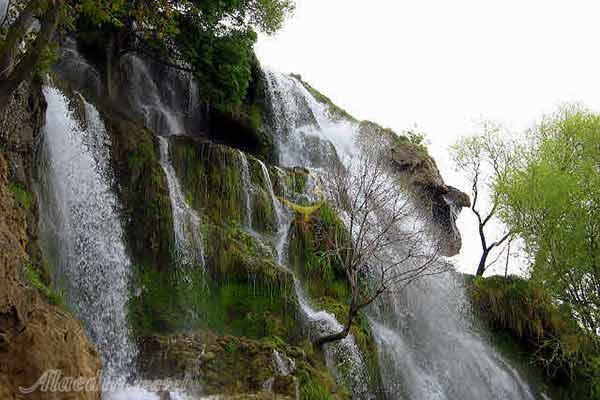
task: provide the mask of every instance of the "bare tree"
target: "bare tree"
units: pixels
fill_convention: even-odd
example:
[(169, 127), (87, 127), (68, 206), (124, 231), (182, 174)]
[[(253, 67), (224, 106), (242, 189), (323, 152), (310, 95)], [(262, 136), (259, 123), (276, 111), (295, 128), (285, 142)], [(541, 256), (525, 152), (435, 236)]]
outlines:
[[(478, 221), (478, 231), (482, 249), (482, 253), (476, 273), (477, 276), (482, 276), (486, 270), (498, 260), (502, 252), (492, 261), (488, 261), (494, 249), (500, 249), (503, 244), (513, 236), (511, 232), (498, 223), (496, 219), (500, 198), (496, 190), (496, 183), (506, 175), (511, 167), (518, 162), (520, 153), (518, 144), (507, 137), (500, 125), (489, 122), (482, 122), (482, 134), (460, 139), (451, 149), (451, 154), (456, 167), (470, 181), (472, 198), (471, 209)], [(490, 238), (492, 231), (495, 231), (496, 241)]]
[(333, 166), (326, 176), (326, 194), (344, 222), (346, 229), (324, 239), (331, 241), (327, 256), (334, 257), (343, 268), (350, 287), (350, 298), (346, 324), (341, 331), (318, 338), (314, 344), (319, 345), (343, 339), (348, 335), (353, 321), (359, 312), (385, 293), (401, 291), (408, 285), (422, 277), (440, 273), (449, 269), (448, 264), (438, 262), (439, 246), (433, 243), (429, 245), (427, 224), (419, 217), (419, 213), (403, 189), (397, 177), (390, 173), (388, 161), (383, 152), (376, 146), (361, 155), (349, 168), (339, 165)]

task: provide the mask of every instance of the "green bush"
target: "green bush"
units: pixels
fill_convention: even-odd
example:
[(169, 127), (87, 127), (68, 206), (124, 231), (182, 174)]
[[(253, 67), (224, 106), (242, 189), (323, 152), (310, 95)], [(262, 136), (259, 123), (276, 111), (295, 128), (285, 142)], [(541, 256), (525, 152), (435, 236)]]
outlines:
[(527, 362), (542, 369), (544, 381), (552, 385), (561, 398), (570, 399), (587, 398), (600, 399), (600, 351), (596, 338), (590, 337), (570, 315), (559, 307), (542, 287), (531, 281), (513, 276), (507, 278), (495, 276), (488, 278), (478, 277), (474, 279), (469, 291), (476, 313), (487, 322), (503, 347), (526, 355)]

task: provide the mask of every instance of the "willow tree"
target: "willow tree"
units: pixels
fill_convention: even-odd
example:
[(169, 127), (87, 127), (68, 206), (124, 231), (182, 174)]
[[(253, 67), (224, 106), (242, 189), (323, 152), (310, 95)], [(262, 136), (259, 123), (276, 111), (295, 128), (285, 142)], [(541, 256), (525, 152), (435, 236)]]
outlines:
[(353, 322), (359, 312), (387, 293), (397, 294), (410, 284), (422, 278), (447, 271), (449, 267), (448, 263), (439, 262), (440, 245), (430, 240), (428, 227), (402, 185), (397, 175), (390, 171), (389, 162), (384, 150), (376, 144), (369, 144), (349, 168), (337, 163), (327, 171), (325, 188), (326, 196), (338, 212), (345, 229), (337, 229), (334, 233), (318, 239), (329, 241), (327, 256), (343, 269), (350, 287), (350, 296), (346, 323), (342, 330), (317, 338), (314, 344), (319, 345), (343, 339), (349, 334)]
[(509, 172), (499, 183), (498, 189), (502, 197), (502, 216), (511, 229), (523, 237), (528, 252), (534, 260), (531, 270), (532, 278), (542, 284), (580, 323), (595, 339), (600, 325), (600, 115), (577, 107), (567, 107), (556, 114), (543, 120), (534, 132), (535, 144), (525, 164)]
[(482, 276), (486, 270), (498, 260), (501, 252), (492, 261), (490, 256), (512, 237), (513, 233), (501, 224), (497, 216), (500, 203), (500, 199), (497, 189), (497, 183), (504, 178), (510, 169), (516, 166), (520, 160), (522, 152), (521, 146), (507, 136), (499, 125), (489, 122), (483, 122), (481, 134), (463, 138), (451, 147), (451, 155), (457, 169), (470, 182), (472, 200), (470, 209), (477, 219), (479, 236), (482, 252), (476, 272), (476, 276)]

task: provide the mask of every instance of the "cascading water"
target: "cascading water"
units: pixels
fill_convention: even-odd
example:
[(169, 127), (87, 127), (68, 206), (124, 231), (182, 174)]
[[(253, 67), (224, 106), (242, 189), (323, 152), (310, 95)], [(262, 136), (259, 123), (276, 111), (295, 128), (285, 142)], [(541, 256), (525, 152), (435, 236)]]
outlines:
[[(129, 94), (133, 109), (143, 116), (145, 125), (158, 136), (161, 166), (166, 175), (173, 218), (173, 225), (175, 233), (175, 256), (179, 266), (205, 265), (204, 254), (204, 240), (200, 229), (201, 223), (200, 217), (186, 200), (171, 161), (168, 136), (178, 135), (186, 132), (186, 121), (183, 110), (192, 113), (198, 102), (196, 93), (197, 87), (191, 76), (187, 75), (187, 80), (182, 80), (180, 75), (176, 75), (171, 71), (167, 78), (160, 82), (156, 81), (151, 73), (150, 68), (144, 60), (134, 56), (129, 56), (122, 62), (122, 66), (128, 73), (128, 82), (125, 89)], [(183, 92), (178, 86), (185, 86), (187, 91), (188, 104), (182, 105), (178, 96)], [(187, 280), (184, 273), (183, 279)]]
[[(312, 336), (318, 337), (341, 331), (343, 327), (331, 313), (324, 311), (318, 311), (313, 308), (305, 293), (301, 283), (294, 272), (287, 267), (287, 246), (289, 238), (289, 230), (292, 219), (291, 213), (281, 205), (274, 193), (271, 179), (266, 165), (259, 160), (267, 190), (272, 200), (275, 215), (278, 226), (275, 242), (276, 253), (279, 264), (292, 275), (295, 291), (299, 302), (301, 314), (309, 331)], [(342, 340), (325, 345), (326, 360), (329, 368), (336, 374), (338, 379), (348, 384), (352, 391), (354, 399), (374, 399), (375, 397), (368, 389), (368, 372), (361, 353), (351, 334)], [(346, 373), (340, 374), (342, 368)]]
[(169, 143), (167, 138), (159, 136), (160, 156), (160, 163), (164, 171), (167, 178), (169, 193), (173, 216), (173, 225), (175, 233), (176, 259), (180, 265), (185, 266), (204, 265), (204, 247), (203, 240), (200, 229), (201, 222), (200, 218), (197, 214), (188, 204), (184, 196), (170, 159), (169, 150)]
[(119, 216), (119, 204), (111, 188), (113, 180), (109, 162), (108, 138), (98, 112), (89, 104), (85, 103), (85, 124), (79, 123), (69, 109), (67, 100), (58, 89), (46, 87), (43, 92), (48, 103), (39, 171), (38, 193), (40, 201), (40, 233), (42, 249), (55, 268), (56, 281), (65, 289), (69, 305), (83, 321), (88, 333), (98, 348), (104, 362), (104, 375), (113, 378), (128, 378), (136, 352), (128, 333), (126, 305), (128, 298), (129, 274), (131, 263), (126, 253)]
[(248, 229), (252, 232), (252, 193), (253, 189), (250, 174), (249, 164), (245, 153), (238, 149), (238, 153), (240, 158), (242, 188), (244, 199), (244, 204), (246, 211), (245, 224)]
[[(418, 284), (410, 285), (398, 295), (394, 294), (381, 299), (368, 310), (372, 330), (378, 346), (380, 368), (386, 397), (415, 400), (432, 399), (463, 399), (468, 400), (491, 399), (534, 399), (532, 393), (516, 372), (504, 361), (472, 326), (470, 316), (464, 314), (468, 308), (462, 284), (454, 274), (447, 273), (426, 278)], [(271, 102), (272, 121), (278, 147), (280, 165), (322, 169), (328, 162), (342, 161), (348, 168), (359, 153), (356, 123), (332, 115), (327, 106), (316, 101), (299, 80), (273, 72), (266, 72), (267, 88)], [(306, 299), (299, 286), (299, 296), (304, 312), (310, 313), (310, 308), (305, 305)], [(333, 148), (335, 155), (329, 154)]]
[[(456, 275), (448, 273), (440, 276), (429, 277), (412, 286), (407, 287), (399, 296), (387, 296), (378, 303), (379, 309), (371, 312), (373, 333), (379, 345), (380, 361), (390, 393), (405, 392), (410, 399), (424, 398), (441, 399), (534, 399), (532, 393), (516, 372), (493, 350), (471, 325), (469, 317), (463, 314), (469, 310), (462, 283)], [(407, 370), (419, 371), (418, 375), (411, 375)]]

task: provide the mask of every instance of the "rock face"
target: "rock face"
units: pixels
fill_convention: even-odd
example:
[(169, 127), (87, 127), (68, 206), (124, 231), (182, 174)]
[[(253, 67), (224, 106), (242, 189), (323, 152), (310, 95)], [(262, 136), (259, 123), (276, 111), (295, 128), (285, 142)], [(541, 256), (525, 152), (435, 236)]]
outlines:
[(59, 302), (59, 298), (47, 288), (48, 279), (35, 244), (37, 209), (35, 197), (31, 191), (31, 181), (34, 146), (44, 119), (45, 104), (39, 86), (23, 86), (12, 100), (6, 113), (0, 117), (0, 360), (0, 399), (98, 399), (101, 393), (95, 392), (61, 393), (43, 393), (39, 391), (26, 395), (20, 393), (19, 388), (33, 386), (46, 370), (61, 370), (63, 376), (94, 378), (102, 365), (99, 357), (79, 322), (61, 306), (50, 304)]
[(470, 200), (468, 195), (451, 186), (445, 184), (434, 160), (428, 153), (424, 146), (413, 143), (407, 138), (398, 135), (389, 129), (385, 129), (374, 123), (366, 121), (361, 123), (360, 128), (362, 137), (371, 137), (378, 136), (387, 142), (388, 151), (386, 155), (390, 162), (391, 167), (403, 177), (409, 187), (417, 197), (422, 208), (425, 212), (439, 227), (440, 234), (444, 237), (442, 249), (445, 255), (450, 256), (457, 254), (461, 247), (461, 239), (460, 234), (455, 224), (456, 217), (461, 208), (470, 206)]
[(461, 236), (455, 224), (456, 217), (461, 208), (470, 206), (470, 199), (466, 194), (451, 186), (446, 186), (432, 157), (413, 144), (406, 142), (404, 143), (397, 143), (390, 148), (389, 158), (394, 168), (405, 177), (417, 196), (419, 196), (421, 205), (429, 212), (434, 221), (439, 227), (442, 235), (446, 235), (445, 245), (443, 249), (444, 255), (450, 256), (455, 255), (461, 250)]
[[(276, 157), (273, 136), (265, 122), (264, 78), (256, 62), (247, 102), (237, 111), (211, 110), (191, 94), (198, 90), (189, 77), (167, 73), (163, 68), (133, 57), (120, 60), (108, 85), (94, 62), (81, 57), (73, 40), (66, 40), (55, 69), (65, 92), (77, 91), (97, 107), (110, 136), (111, 160), (125, 228), (126, 243), (133, 262), (129, 318), (131, 333), (140, 345), (139, 374), (148, 379), (179, 378), (190, 372), (200, 394), (232, 399), (350, 399), (349, 387), (328, 368), (323, 354), (308, 344), (292, 272), (282, 266), (278, 256), (281, 214), (275, 195), (296, 201), (307, 201), (312, 184), (306, 171), (269, 165)], [(102, 364), (78, 321), (61, 307), (61, 296), (51, 291), (50, 275), (37, 244), (37, 205), (33, 189), (35, 145), (44, 119), (45, 106), (39, 84), (21, 89), (0, 122), (0, 358), (0, 399), (18, 398), (18, 386), (30, 386), (48, 369), (60, 369), (65, 376), (94, 377)], [(435, 221), (447, 246), (446, 254), (456, 254), (461, 241), (454, 223), (457, 210), (469, 204), (467, 195), (445, 185), (434, 162), (425, 149), (367, 121), (360, 125), (363, 131), (386, 139), (390, 167), (403, 176), (427, 215)], [(319, 310), (325, 310), (342, 322), (347, 314), (349, 286), (343, 270), (323, 257), (329, 249), (318, 238), (342, 228), (334, 210), (324, 205), (313, 217), (311, 225), (292, 221), (289, 228), (289, 263)], [(163, 168), (167, 155), (187, 205), (201, 214), (202, 262), (187, 264), (178, 261), (176, 231), (170, 196), (171, 175)], [(367, 319), (358, 319), (351, 331), (370, 371), (369, 389), (380, 399), (381, 384), (375, 344)], [(26, 398), (75, 399), (96, 399), (99, 393), (73, 393), (37, 394)], [(334, 117), (354, 119), (304, 83), (316, 100), (330, 104)], [(330, 145), (317, 155), (325, 162), (339, 162), (334, 146)], [(70, 96), (75, 115), (81, 107), (76, 96)], [(338, 365), (340, 376), (351, 369)], [(159, 144), (168, 143), (167, 154)]]
[[(289, 358), (293, 367), (291, 371), (278, 370), (277, 357), (288, 359), (287, 355), (273, 343), (229, 336), (219, 337), (207, 332), (196, 332), (198, 333), (167, 337), (161, 336), (146, 337), (141, 340), (141, 348), (144, 355), (139, 367), (150, 377), (160, 378), (165, 375), (180, 379), (187, 375), (203, 394), (225, 396), (225, 398), (266, 398), (289, 399), (296, 398), (296, 363), (301, 369), (308, 368), (306, 356), (301, 349), (290, 347), (286, 349), (294, 359)], [(299, 363), (293, 360), (297, 358)]]

